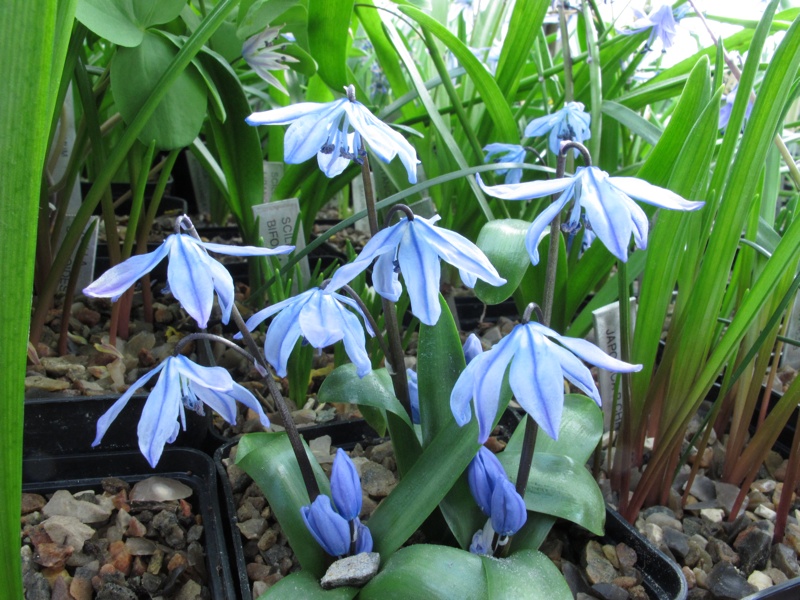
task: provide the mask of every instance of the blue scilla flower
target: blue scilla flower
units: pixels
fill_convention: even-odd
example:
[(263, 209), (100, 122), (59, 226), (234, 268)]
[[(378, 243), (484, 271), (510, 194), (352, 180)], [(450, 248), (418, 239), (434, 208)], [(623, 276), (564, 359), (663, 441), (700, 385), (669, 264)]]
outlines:
[[(484, 163), (495, 162), (524, 162), (526, 152), (524, 147), (514, 144), (492, 143), (482, 149), (486, 152)], [(522, 177), (522, 169), (500, 169), (495, 172), (499, 175), (505, 175), (504, 183), (508, 184), (515, 184), (520, 182)]]
[(374, 332), (358, 304), (351, 299), (335, 292), (336, 287), (331, 282), (324, 290), (316, 287), (257, 312), (247, 320), (246, 325), (250, 332), (270, 316), (277, 314), (267, 330), (264, 347), (265, 357), (281, 378), (287, 376), (287, 362), (298, 339), (303, 338), (314, 348), (322, 349), (342, 340), (349, 359), (356, 365), (358, 376), (363, 377), (371, 371), (371, 363), (365, 347), (364, 329), (359, 319), (360, 315), (369, 334), (374, 337)]
[(275, 45), (275, 41), (279, 34), (282, 26), (268, 28), (252, 36), (245, 41), (242, 48), (242, 56), (246, 63), (265, 81), (287, 95), (289, 95), (282, 84), (270, 71), (289, 70), (289, 64), (299, 62), (296, 58), (281, 52), (287, 45), (287, 41)]
[[(737, 85), (727, 94), (724, 97), (725, 104), (720, 108), (719, 115), (719, 129), (724, 131), (727, 127), (732, 111), (738, 89)], [(745, 121), (749, 119), (753, 106), (753, 100), (749, 99), (745, 111)]]
[(174, 234), (167, 237), (163, 244), (151, 253), (134, 256), (110, 269), (82, 291), (85, 295), (96, 297), (111, 297), (114, 301), (165, 258), (169, 256), (168, 275), (169, 290), (190, 316), (194, 318), (200, 328), (206, 328), (212, 310), (214, 291), (217, 293), (222, 311), (222, 322), (228, 324), (234, 300), (234, 286), (232, 277), (224, 266), (209, 256), (207, 251), (234, 256), (262, 256), (286, 254), (293, 250), (294, 246), (279, 246), (273, 249), (248, 246), (234, 246), (202, 242), (187, 234)]
[(473, 497), (481, 510), (487, 516), (491, 516), (492, 497), (495, 487), (500, 480), (509, 479), (502, 465), (494, 453), (482, 445), (478, 452), (469, 465), (467, 471), (468, 484)]
[(140, 450), (154, 469), (158, 462), (166, 443), (171, 443), (176, 439), (180, 426), (186, 429), (185, 408), (203, 414), (203, 404), (214, 410), (233, 426), (236, 421), (236, 401), (240, 402), (257, 413), (263, 426), (269, 427), (269, 421), (260, 404), (250, 391), (233, 381), (228, 371), (221, 367), (206, 367), (198, 365), (182, 355), (169, 357), (134, 383), (98, 420), (96, 437), (91, 446), (98, 446), (110, 425), (118, 416), (135, 392), (142, 387), (154, 376), (160, 372), (159, 379), (146, 400), (137, 429)]
[(551, 222), (570, 201), (574, 200), (569, 216), (561, 228), (568, 233), (575, 233), (580, 227), (582, 222), (595, 233), (612, 254), (623, 262), (627, 261), (628, 247), (632, 235), (638, 248), (646, 248), (649, 226), (645, 213), (632, 199), (672, 210), (695, 211), (704, 206), (704, 202), (689, 201), (669, 190), (655, 186), (643, 180), (632, 177), (612, 177), (597, 167), (579, 167), (573, 176), (549, 180), (541, 180), (513, 185), (486, 186), (479, 180), (484, 191), (490, 195), (507, 200), (525, 200), (542, 197), (561, 192), (561, 196), (538, 215), (527, 232), (525, 243), (533, 265), (538, 264), (538, 246), (541, 235)]
[(600, 406), (601, 400), (591, 373), (581, 360), (614, 372), (632, 372), (641, 370), (642, 366), (629, 364), (610, 357), (588, 341), (562, 336), (535, 321), (517, 325), (516, 327), (491, 349), (473, 359), (459, 377), (452, 391), (450, 403), (456, 422), (463, 427), (473, 417), (469, 401), (473, 401), (479, 427), (479, 443), (484, 443), (489, 438), (498, 408), (501, 388), (504, 375), (510, 364), (509, 383), (518, 403), (553, 439), (557, 438), (563, 409), (564, 377), (593, 399)]
[(329, 177), (334, 177), (342, 172), (352, 160), (361, 163), (366, 153), (365, 143), (382, 161), (388, 163), (398, 155), (406, 169), (410, 183), (417, 183), (416, 166), (419, 162), (414, 149), (405, 138), (378, 119), (362, 104), (355, 100), (354, 86), (346, 86), (346, 98), (326, 103), (316, 103), (306, 102), (252, 114), (245, 121), (251, 125), (290, 125), (284, 137), (284, 160), (291, 165), (304, 162), (316, 154), (320, 168)]
[(340, 515), (349, 521), (358, 517), (362, 506), (362, 494), (359, 476), (354, 464), (345, 451), (339, 448), (334, 459), (331, 476), (331, 496)]
[(410, 300), (412, 313), (423, 323), (430, 326), (435, 325), (442, 311), (439, 302), (440, 258), (458, 268), (462, 280), (467, 287), (474, 287), (477, 277), (492, 285), (503, 285), (506, 280), (500, 277), (493, 265), (478, 247), (457, 233), (433, 225), (441, 217), (437, 215), (430, 220), (416, 215), (412, 220), (405, 216), (396, 224), (382, 230), (372, 237), (354, 261), (339, 268), (332, 278), (330, 286), (340, 287), (363, 271), (377, 258), (373, 272), (373, 285), (376, 292), (386, 299), (397, 301), (402, 291), (398, 275), (402, 272)]
[[(549, 147), (552, 153), (558, 155), (562, 141), (573, 141), (581, 143), (591, 137), (591, 115), (585, 112), (583, 103), (577, 102), (567, 102), (563, 108), (551, 114), (535, 119), (529, 123), (524, 132), (524, 137), (538, 137), (550, 132), (549, 141)], [(577, 157), (580, 152), (575, 148), (572, 153)]]
[(411, 411), (411, 419), (413, 424), (420, 424), (419, 390), (418, 385), (418, 376), (417, 372), (409, 368), (406, 369), (409, 399)]
[(469, 364), (472, 360), (483, 352), (483, 347), (481, 342), (475, 333), (471, 333), (464, 342), (463, 348), (466, 364)]
[(514, 485), (506, 477), (497, 481), (492, 495), (491, 506), (491, 519), (492, 527), (499, 536), (510, 536), (515, 534), (525, 523), (527, 519), (527, 511), (524, 500), (516, 490)]
[[(676, 16), (670, 4), (660, 4), (646, 14), (637, 8), (633, 8), (635, 20), (629, 27), (618, 31), (624, 35), (632, 35), (650, 29), (650, 34), (645, 46), (645, 50), (653, 49), (653, 43), (657, 38), (661, 41), (663, 53), (674, 45), (677, 32)], [(684, 14), (685, 10), (678, 17)]]
[(358, 518), (362, 504), (362, 494), (359, 476), (354, 464), (347, 454), (342, 449), (338, 449), (332, 468), (331, 479), (331, 494), (333, 501), (327, 496), (319, 495), (310, 506), (301, 507), (301, 516), (312, 535), (329, 555), (340, 557), (349, 554), (352, 545), (356, 554), (372, 551), (373, 543), (371, 532)]

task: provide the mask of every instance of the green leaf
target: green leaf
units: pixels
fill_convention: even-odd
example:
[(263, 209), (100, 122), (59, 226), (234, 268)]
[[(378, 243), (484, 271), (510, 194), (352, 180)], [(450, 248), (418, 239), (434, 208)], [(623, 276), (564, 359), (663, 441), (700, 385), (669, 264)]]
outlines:
[(497, 599), (532, 600), (572, 600), (572, 593), (559, 569), (543, 553), (532, 550), (523, 550), (503, 559), (498, 559), (482, 556), (483, 566), (488, 586), (487, 598)]
[[(151, 94), (154, 88), (175, 58), (178, 50), (168, 41), (155, 33), (147, 33), (139, 45), (133, 48), (120, 47), (111, 65), (111, 88), (115, 102), (125, 122), (130, 124)], [(194, 68), (190, 66), (181, 72), (139, 134), (138, 139), (147, 145), (152, 140), (156, 140), (157, 148), (168, 150), (189, 146), (199, 133), (206, 115), (207, 103), (207, 90), (202, 78)]]
[(602, 104), (602, 113), (613, 118), (626, 127), (633, 133), (639, 136), (649, 144), (655, 146), (663, 131), (656, 125), (648, 121), (632, 110), (616, 102), (605, 100)]
[(359, 592), (359, 588), (349, 587), (343, 587), (330, 590), (324, 590), (320, 587), (318, 578), (306, 571), (298, 571), (283, 578), (261, 595), (258, 600), (280, 599), (294, 598), (300, 600), (349, 600), (356, 597)]
[(444, 43), (464, 68), (474, 83), (494, 124), (494, 129), (490, 138), (506, 142), (519, 139), (519, 131), (506, 98), (491, 75), (468, 47), (464, 44), (444, 26), (428, 15), (414, 8), (402, 5), (399, 10), (416, 21), (425, 29), (431, 32)]
[[(306, 488), (288, 437), (284, 431), (279, 433), (254, 433), (243, 436), (240, 440), (236, 456), (236, 464), (247, 472), (263, 492), (282, 530), (286, 535), (303, 569), (317, 577), (321, 577), (325, 570), (329, 560), (322, 548), (314, 539), (302, 520), (300, 508), (310, 503)], [(329, 482), (313, 455), (304, 444), (308, 456), (314, 471), (321, 493), (329, 494)]]
[(499, 89), (509, 98), (514, 97), (514, 92), (518, 84), (519, 75), (529, 60), (529, 51), (541, 30), (541, 26), (548, 8), (547, 4), (538, 0), (516, 0), (509, 22), (508, 31), (501, 50), (496, 73), (496, 79)]
[(438, 433), (446, 426), (456, 424), (449, 404), (451, 392), (459, 376), (466, 366), (460, 336), (449, 307), (440, 293), (439, 302), (442, 312), (435, 326), (420, 325), (417, 355), (418, 385), (420, 407), (420, 418), (423, 435), (423, 445), (427, 446)]
[(370, 581), (362, 590), (359, 598), (363, 600), (406, 600), (412, 598), (431, 600), (484, 600), (490, 598), (481, 558), (468, 552), (450, 547), (424, 544), (418, 544), (399, 550), (391, 556), (379, 574)]
[(496, 268), (501, 277), (506, 279), (507, 283), (501, 286), (493, 286), (481, 280), (475, 285), (475, 294), (483, 302), (487, 304), (497, 304), (507, 299), (515, 291), (530, 265), (530, 259), (525, 246), (525, 237), (530, 226), (528, 222), (516, 219), (499, 219), (486, 223), (481, 230), (476, 243)]
[(125, 47), (135, 47), (143, 42), (146, 28), (165, 23), (177, 18), (186, 4), (186, 0), (79, 0), (75, 17), (94, 33), (112, 43)]
[(327, 376), (320, 387), (317, 398), (321, 402), (338, 402), (363, 405), (385, 410), (395, 414), (411, 429), (413, 429), (409, 416), (395, 396), (391, 379), (385, 368), (373, 370), (362, 378), (358, 376), (355, 365), (351, 363), (337, 367)]
[(349, 30), (354, 0), (308, 0), (308, 31), (313, 33), (309, 38), (309, 48), (311, 56), (316, 60), (320, 77), (333, 89), (341, 93), (348, 82), (346, 65), (347, 51), (351, 40)]

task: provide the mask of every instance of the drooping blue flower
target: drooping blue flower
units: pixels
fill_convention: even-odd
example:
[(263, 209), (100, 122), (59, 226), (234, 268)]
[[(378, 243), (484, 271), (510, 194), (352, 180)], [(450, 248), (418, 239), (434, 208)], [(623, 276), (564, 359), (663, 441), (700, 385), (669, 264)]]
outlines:
[(366, 553), (372, 552), (373, 546), (373, 539), (370, 531), (368, 527), (356, 519), (355, 527), (356, 543), (355, 554)]
[(213, 409), (232, 425), (236, 423), (236, 401), (240, 402), (257, 413), (263, 426), (269, 427), (269, 421), (260, 404), (250, 391), (233, 381), (228, 371), (221, 367), (206, 367), (196, 364), (182, 355), (169, 357), (156, 367), (137, 380), (98, 420), (96, 437), (92, 444), (93, 448), (99, 444), (111, 424), (124, 408), (135, 392), (146, 384), (155, 375), (161, 371), (158, 381), (147, 398), (137, 428), (140, 450), (154, 469), (158, 462), (166, 443), (171, 443), (176, 439), (180, 426), (186, 430), (185, 408), (203, 414), (203, 404)]
[(493, 543), (495, 535), (495, 532), (492, 526), (491, 518), (489, 518), (483, 528), (478, 530), (473, 536), (469, 549), (469, 552), (477, 555), (486, 555), (491, 556), (494, 552)]
[(497, 412), (504, 375), (510, 364), (509, 383), (518, 403), (553, 440), (557, 438), (563, 409), (564, 377), (600, 405), (601, 399), (590, 371), (580, 359), (605, 369), (616, 372), (633, 372), (641, 370), (642, 366), (629, 364), (610, 357), (588, 341), (562, 336), (535, 321), (518, 325), (491, 349), (474, 358), (459, 377), (451, 393), (450, 404), (456, 421), (461, 427), (472, 419), (471, 401), (473, 401), (479, 427), (479, 443), (484, 443), (490, 435)]
[(302, 518), (313, 537), (328, 554), (335, 557), (342, 557), (349, 554), (351, 540), (350, 523), (335, 511), (328, 496), (320, 495), (308, 506), (304, 506), (300, 509)]
[(287, 43), (274, 44), (282, 26), (268, 27), (268, 28), (250, 37), (243, 43), (242, 56), (246, 63), (264, 80), (269, 84), (275, 87), (285, 94), (289, 95), (283, 85), (270, 71), (289, 70), (289, 63), (300, 62), (294, 57), (280, 52), (286, 47)]
[(471, 333), (464, 342), (463, 348), (466, 364), (468, 364), (476, 357), (483, 352), (483, 347), (481, 342), (475, 333)]
[(420, 424), (420, 415), (418, 381), (418, 376), (417, 372), (409, 368), (406, 369), (409, 398), (411, 410), (411, 418), (413, 424)]
[[(331, 281), (324, 290), (316, 287), (257, 312), (247, 320), (246, 325), (250, 332), (270, 316), (279, 313), (271, 323), (266, 334), (264, 349), (266, 359), (273, 366), (280, 377), (287, 376), (287, 362), (298, 339), (302, 337), (314, 348), (322, 349), (342, 340), (349, 359), (356, 365), (359, 377), (363, 377), (372, 370), (371, 363), (365, 347), (365, 336), (359, 315), (371, 337), (375, 334), (357, 302), (334, 291), (343, 284), (335, 287)], [(350, 311), (345, 307), (350, 307), (355, 313)]]
[(406, 169), (410, 183), (417, 183), (416, 166), (419, 162), (414, 149), (405, 138), (378, 119), (362, 104), (355, 100), (354, 86), (347, 86), (347, 97), (327, 103), (317, 103), (305, 102), (262, 112), (253, 113), (245, 121), (251, 125), (290, 125), (284, 137), (284, 161), (290, 164), (298, 164), (304, 162), (316, 154), (320, 168), (329, 177), (334, 177), (342, 172), (352, 160), (361, 163), (366, 153), (365, 143), (384, 162), (388, 163), (398, 155)]
[(172, 234), (153, 252), (132, 257), (110, 269), (82, 291), (86, 296), (109, 297), (114, 301), (138, 280), (149, 272), (164, 258), (169, 257), (168, 276), (169, 289), (189, 315), (193, 317), (200, 328), (206, 328), (213, 306), (214, 290), (217, 293), (222, 311), (222, 322), (228, 324), (234, 300), (234, 288), (232, 276), (223, 265), (209, 256), (207, 251), (234, 256), (264, 256), (286, 254), (294, 250), (294, 246), (280, 246), (271, 249), (248, 246), (234, 246), (199, 241), (187, 234)]
[(672, 210), (695, 211), (704, 206), (704, 202), (688, 201), (671, 191), (633, 177), (612, 177), (597, 167), (579, 167), (572, 177), (526, 182), (514, 185), (485, 186), (479, 179), (481, 186), (489, 195), (508, 200), (525, 200), (542, 197), (561, 192), (561, 196), (538, 215), (527, 232), (525, 243), (533, 265), (538, 263), (538, 246), (541, 235), (570, 200), (574, 199), (568, 218), (561, 228), (568, 233), (574, 233), (580, 228), (582, 220), (586, 227), (592, 230), (614, 256), (623, 261), (627, 261), (629, 242), (632, 234), (636, 245), (640, 249), (646, 248), (648, 236), (648, 221), (644, 212), (632, 199)]
[(331, 475), (331, 494), (335, 506), (339, 514), (345, 519), (349, 521), (358, 517), (362, 506), (362, 493), (359, 475), (354, 464), (345, 451), (339, 448), (333, 463)]
[(498, 479), (492, 495), (491, 508), (491, 516), (492, 528), (501, 536), (512, 536), (525, 524), (527, 517), (527, 513), (524, 500), (517, 492), (514, 485), (506, 478)]
[(473, 497), (483, 513), (489, 517), (492, 513), (492, 497), (498, 481), (509, 479), (502, 465), (494, 453), (482, 445), (478, 452), (469, 465), (467, 471), (468, 484)]
[[(549, 141), (549, 148), (553, 154), (559, 154), (562, 141), (573, 141), (581, 143), (591, 137), (591, 115), (584, 110), (584, 105), (579, 102), (567, 102), (563, 108), (551, 114), (535, 119), (529, 123), (524, 132), (524, 137), (538, 137), (550, 132)], [(579, 150), (573, 149), (574, 156), (579, 156)]]
[[(496, 162), (524, 162), (526, 152), (524, 147), (514, 144), (493, 143), (487, 145), (483, 149), (486, 153), (483, 163)], [(500, 169), (495, 172), (499, 175), (505, 174), (504, 182), (507, 184), (515, 184), (520, 182), (522, 177), (522, 169)]]
[(675, 13), (670, 5), (662, 3), (646, 14), (637, 8), (633, 8), (635, 20), (628, 28), (617, 30), (624, 35), (632, 35), (650, 29), (650, 35), (645, 45), (645, 50), (653, 49), (653, 43), (657, 37), (662, 43), (662, 52), (666, 52), (674, 44), (677, 33)]
[[(725, 103), (721, 108), (719, 112), (719, 129), (723, 131), (726, 129), (732, 112), (738, 88), (736, 85), (729, 93), (724, 96)], [(753, 106), (752, 99), (749, 99), (745, 112), (745, 121), (749, 119)]]
[(341, 267), (334, 273), (330, 285), (340, 287), (351, 280), (363, 271), (377, 258), (373, 273), (373, 285), (376, 292), (386, 299), (397, 301), (402, 291), (398, 275), (402, 272), (410, 300), (412, 313), (425, 324), (431, 326), (435, 325), (441, 313), (439, 301), (440, 266), (439, 257), (458, 268), (462, 280), (467, 287), (474, 287), (477, 277), (493, 285), (503, 285), (506, 280), (500, 277), (493, 265), (478, 247), (457, 233), (433, 225), (441, 217), (437, 215), (430, 220), (416, 215), (412, 221), (405, 217), (395, 224), (378, 232), (365, 246), (354, 261)]

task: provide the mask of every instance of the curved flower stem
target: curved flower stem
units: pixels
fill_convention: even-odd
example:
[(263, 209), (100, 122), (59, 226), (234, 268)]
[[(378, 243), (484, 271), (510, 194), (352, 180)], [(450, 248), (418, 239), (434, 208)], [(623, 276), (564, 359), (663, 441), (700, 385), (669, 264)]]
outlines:
[[(633, 446), (633, 437), (631, 417), (632, 405), (629, 373), (619, 373), (615, 376), (620, 378), (620, 386), (622, 401), (622, 429), (620, 438), (617, 445), (614, 468), (619, 476), (611, 480), (617, 479), (620, 511), (625, 511), (628, 503), (628, 490), (630, 485), (631, 454)], [(620, 359), (626, 362), (630, 362), (630, 295), (628, 284), (627, 269), (627, 262), (617, 261), (617, 265), (620, 343)]]
[[(549, 326), (552, 316), (556, 275), (558, 262), (561, 218), (559, 213), (551, 223), (548, 257), (545, 278), (543, 305), (541, 309), (533, 303), (528, 305), (521, 321), (526, 324), (534, 310), (542, 325)], [(538, 430), (538, 424), (529, 416), (526, 420), (526, 425), (520, 457), (515, 486), (518, 493), (524, 497), (530, 473)], [(570, 150), (576, 149), (581, 153), (585, 166), (591, 166), (591, 157), (587, 148), (579, 142), (563, 142), (557, 160), (556, 179), (564, 176), (567, 158)], [(559, 194), (554, 195), (553, 200), (557, 199)]]
[(407, 205), (403, 204), (397, 204), (388, 209), (386, 216), (384, 220), (384, 228), (388, 228), (390, 226), (391, 220), (395, 213), (399, 212), (403, 212), (405, 214), (409, 221), (413, 221), (415, 217), (414, 213)]
[[(386, 367), (391, 377), (395, 394), (410, 417), (411, 410), (405, 364), (399, 325), (395, 308), (395, 303), (382, 297), (382, 302), (389, 353), (385, 355), (386, 359)], [(371, 235), (374, 236), (379, 230), (375, 201), (368, 159), (365, 154), (362, 164), (362, 177), (364, 188)]]
[(266, 376), (266, 372), (255, 356), (234, 342), (218, 335), (204, 332), (196, 332), (183, 337), (176, 345), (173, 351), (173, 355), (178, 356), (188, 344), (195, 340), (200, 340), (211, 341), (222, 344), (235, 351), (252, 363), (262, 376)]
[[(300, 435), (289, 409), (272, 374), (270, 367), (262, 355), (234, 302), (232, 307), (231, 316), (235, 324), (241, 333), (250, 357), (255, 358), (263, 371), (264, 380), (281, 416), (282, 421), (294, 453), (311, 503), (320, 495), (320, 491)], [(199, 236), (190, 219), (185, 214), (175, 220), (176, 232), (182, 227), (193, 237), (199, 240)], [(192, 334), (207, 340), (211, 334)]]

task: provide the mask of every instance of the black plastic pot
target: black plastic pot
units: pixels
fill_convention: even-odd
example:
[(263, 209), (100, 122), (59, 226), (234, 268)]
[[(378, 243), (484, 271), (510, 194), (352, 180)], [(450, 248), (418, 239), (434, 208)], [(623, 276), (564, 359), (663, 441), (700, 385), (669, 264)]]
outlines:
[(792, 579), (783, 583), (766, 589), (747, 596), (742, 600), (798, 600), (800, 597), (800, 581), (796, 579)]
[(684, 576), (679, 566), (654, 546), (616, 511), (607, 506), (606, 511), (605, 542), (610, 543), (624, 543), (635, 551), (637, 555), (636, 567), (642, 574), (643, 579), (642, 584), (652, 599), (659, 600), (686, 600), (688, 592), (688, 587)]
[(26, 458), (23, 462), (23, 491), (44, 494), (64, 489), (74, 492), (90, 489), (99, 489), (101, 480), (108, 477), (117, 477), (132, 483), (156, 474), (176, 479), (191, 487), (194, 493), (190, 501), (201, 516), (204, 529), (204, 545), (208, 578), (207, 584), (214, 600), (229, 600), (237, 597), (230, 571), (224, 539), (222, 520), (216, 493), (217, 481), (214, 465), (208, 456), (196, 450), (184, 448), (167, 448), (162, 456), (157, 467), (154, 471), (139, 452), (112, 452), (38, 458)]
[[(97, 420), (117, 400), (119, 396), (80, 397), (51, 397), (31, 398), (25, 399), (23, 450), (24, 457), (35, 458), (60, 457), (67, 454), (93, 453), (91, 445), (95, 437)], [(147, 395), (135, 395), (129, 401), (118, 418), (112, 423), (95, 453), (125, 450), (138, 451), (137, 428), (133, 425), (139, 421)], [(210, 410), (203, 417), (191, 411), (186, 411), (187, 431), (181, 430), (173, 446), (202, 449), (206, 445), (210, 420)]]
[(455, 296), (455, 303), (460, 326), (461, 330), (468, 332), (477, 330), (483, 316), (483, 322), (496, 322), (500, 317), (517, 318), (519, 314), (516, 305), (513, 300), (507, 300), (495, 305), (486, 305), (476, 297), (470, 296)]

